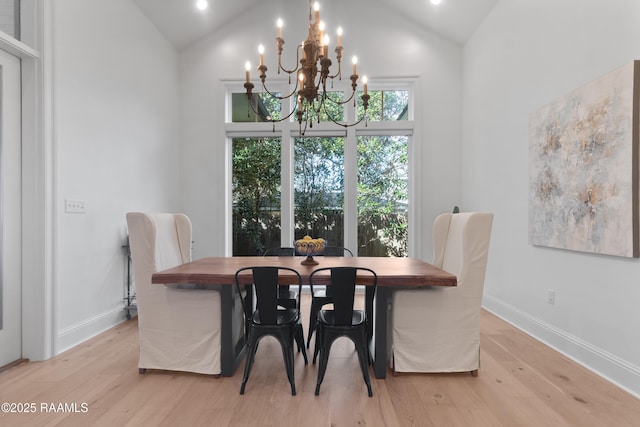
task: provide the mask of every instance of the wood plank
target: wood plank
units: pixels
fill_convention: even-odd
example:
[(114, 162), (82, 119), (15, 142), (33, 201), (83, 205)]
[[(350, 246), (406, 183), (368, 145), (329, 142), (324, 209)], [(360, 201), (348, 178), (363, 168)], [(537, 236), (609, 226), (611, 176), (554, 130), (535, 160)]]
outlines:
[[(378, 286), (403, 287), (428, 286), (456, 286), (457, 280), (455, 276), (421, 260), (414, 258), (368, 257), (318, 257), (319, 265), (314, 266), (300, 265), (304, 257), (216, 257), (204, 258), (153, 274), (151, 283), (160, 284), (188, 284), (211, 285), (228, 285), (235, 284), (235, 272), (241, 268), (255, 266), (272, 266), (292, 268), (299, 273), (306, 284), (312, 271), (323, 266), (332, 267), (352, 267), (371, 268), (378, 274)], [(296, 275), (283, 272), (280, 278), (281, 283), (292, 283)], [(363, 283), (368, 283), (371, 278), (367, 275), (363, 275)], [(246, 277), (245, 283), (250, 283), (248, 274), (239, 278)]]

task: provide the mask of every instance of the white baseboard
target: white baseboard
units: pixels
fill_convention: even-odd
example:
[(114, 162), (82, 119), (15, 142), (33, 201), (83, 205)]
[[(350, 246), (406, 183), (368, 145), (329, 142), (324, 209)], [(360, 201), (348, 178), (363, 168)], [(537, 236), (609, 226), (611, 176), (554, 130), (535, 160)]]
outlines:
[(124, 305), (118, 305), (110, 310), (90, 318), (59, 331), (56, 344), (55, 355), (57, 355), (80, 344), (85, 341), (119, 324), (126, 320), (126, 313), (124, 309)]
[(501, 318), (526, 333), (588, 369), (640, 399), (640, 368), (604, 350), (549, 324), (498, 299), (485, 295), (483, 299), (483, 308)]

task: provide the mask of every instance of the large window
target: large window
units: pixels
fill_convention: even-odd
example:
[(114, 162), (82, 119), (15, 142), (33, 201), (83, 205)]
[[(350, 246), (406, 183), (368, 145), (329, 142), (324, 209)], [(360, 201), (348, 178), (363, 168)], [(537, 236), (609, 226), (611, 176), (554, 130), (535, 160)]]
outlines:
[(357, 186), (358, 224), (358, 256), (408, 256), (408, 138), (404, 136), (396, 137), (369, 136), (358, 138), (358, 182)]
[[(286, 120), (275, 125), (261, 122), (252, 111), (243, 93), (230, 93), (227, 124), (227, 133), (231, 142), (231, 189), (233, 225), (232, 234), (233, 255), (260, 255), (268, 248), (293, 245), (293, 241), (307, 235), (324, 238), (331, 246), (344, 246), (361, 256), (409, 256), (409, 160), (410, 138), (413, 128), (409, 86), (405, 83), (397, 87), (369, 90), (371, 97), (366, 120), (354, 127), (343, 128), (330, 123), (327, 114), (335, 120), (341, 120), (345, 117), (360, 117), (363, 112), (360, 105), (350, 102), (322, 113), (312, 129), (307, 129), (305, 136), (298, 136), (298, 122)], [(286, 117), (291, 108), (286, 102), (280, 103), (258, 92), (253, 107), (272, 117)], [(336, 89), (331, 95), (336, 100), (346, 99), (349, 95)]]
[(294, 201), (295, 239), (299, 239), (307, 235), (323, 238), (334, 246), (344, 246), (344, 138), (340, 137), (295, 138)]
[(281, 222), (280, 218), (281, 202), (281, 192), (280, 185), (281, 175), (280, 140), (276, 138), (234, 138), (232, 142), (233, 163), (232, 176), (232, 183), (233, 255), (261, 255), (267, 248), (280, 246), (280, 236)]

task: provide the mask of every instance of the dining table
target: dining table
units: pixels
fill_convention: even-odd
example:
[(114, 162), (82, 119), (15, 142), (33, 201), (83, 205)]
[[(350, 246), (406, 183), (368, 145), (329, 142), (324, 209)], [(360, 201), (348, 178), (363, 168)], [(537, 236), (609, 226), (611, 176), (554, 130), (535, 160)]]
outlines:
[[(362, 280), (357, 283), (365, 284), (365, 308), (369, 321), (370, 347), (375, 378), (385, 378), (387, 373), (388, 319), (393, 290), (437, 286), (457, 286), (456, 276), (417, 258), (409, 257), (341, 257), (319, 256), (314, 257), (315, 265), (302, 265), (307, 257), (293, 256), (264, 257), (260, 256), (233, 256), (229, 257), (206, 257), (165, 270), (154, 273), (152, 277), (152, 284), (177, 285), (197, 285), (218, 288), (221, 295), (221, 376), (232, 376), (242, 358), (246, 336), (236, 340), (234, 332), (243, 327), (234, 323), (238, 316), (234, 300), (238, 298), (235, 277), (237, 271), (242, 268), (257, 266), (291, 267), (301, 275), (304, 285), (309, 285), (309, 276), (316, 268), (327, 267), (361, 267), (371, 269), (377, 274), (377, 286), (374, 290), (370, 276), (363, 275)], [(297, 282), (297, 275), (283, 270), (279, 277), (279, 283), (284, 284)], [(250, 275), (242, 276), (240, 280), (249, 284)]]

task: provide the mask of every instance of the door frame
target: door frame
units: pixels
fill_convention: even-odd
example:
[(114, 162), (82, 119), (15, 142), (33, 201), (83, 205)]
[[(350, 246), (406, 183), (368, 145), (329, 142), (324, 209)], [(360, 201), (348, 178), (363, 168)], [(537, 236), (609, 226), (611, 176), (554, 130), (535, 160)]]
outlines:
[(21, 0), (21, 37), (24, 43), (0, 32), (0, 48), (22, 59), (22, 275), (22, 357), (32, 360), (46, 360), (55, 354), (55, 332), (54, 239), (54, 213), (53, 202), (55, 178), (53, 164), (54, 157), (53, 96), (52, 92), (53, 72), (53, 2), (44, 0)]
[(0, 221), (0, 298), (0, 344), (0, 366), (14, 363), (22, 358), (21, 298), (22, 284), (22, 235), (20, 225), (22, 220), (21, 209), (22, 186), (21, 179), (22, 173), (21, 166), (22, 128), (21, 107), (22, 103), (21, 84), (21, 62), (20, 58), (0, 48), (0, 73), (1, 97), (0, 118), (1, 124), (0, 149)]

